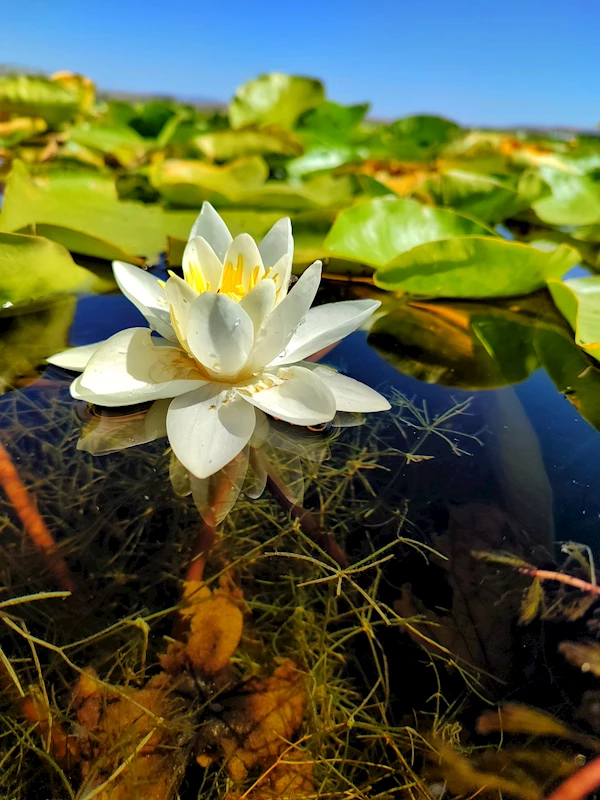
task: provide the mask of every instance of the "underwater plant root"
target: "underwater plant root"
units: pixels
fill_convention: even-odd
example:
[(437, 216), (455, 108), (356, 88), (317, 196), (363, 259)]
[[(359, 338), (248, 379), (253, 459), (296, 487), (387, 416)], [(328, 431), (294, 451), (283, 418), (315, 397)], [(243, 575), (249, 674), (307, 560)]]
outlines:
[(553, 571), (531, 568), (520, 567), (518, 571), (522, 574), (542, 580), (551, 580), (560, 582), (565, 584), (593, 594), (600, 595), (600, 586), (596, 585), (573, 576)]
[(547, 800), (582, 800), (600, 787), (600, 756), (598, 756), (568, 778), (553, 792), (548, 796)]
[(43, 553), (51, 573), (60, 588), (73, 594), (77, 594), (77, 586), (66, 562), (57, 550), (57, 544), (31, 499), (6, 449), (0, 443), (0, 483), (22, 522), (28, 535), (38, 550)]

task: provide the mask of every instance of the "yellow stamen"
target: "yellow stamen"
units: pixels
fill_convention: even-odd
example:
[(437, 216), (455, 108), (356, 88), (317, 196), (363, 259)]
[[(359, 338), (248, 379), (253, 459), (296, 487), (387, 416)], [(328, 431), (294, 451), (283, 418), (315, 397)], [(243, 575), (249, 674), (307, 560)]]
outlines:
[(259, 276), (260, 267), (261, 266), (257, 265), (252, 272), (250, 277), (249, 286), (249, 290), (252, 290), (256, 284), (258, 280)]
[(194, 262), (188, 261), (183, 265), (184, 278), (186, 282), (197, 292), (200, 294), (209, 290), (209, 286), (205, 279), (200, 265)]

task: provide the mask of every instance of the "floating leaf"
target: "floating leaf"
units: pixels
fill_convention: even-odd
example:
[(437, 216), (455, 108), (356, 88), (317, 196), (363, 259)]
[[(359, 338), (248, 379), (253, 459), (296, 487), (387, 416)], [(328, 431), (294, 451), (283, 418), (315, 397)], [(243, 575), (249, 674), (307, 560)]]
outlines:
[(133, 165), (145, 155), (148, 145), (147, 141), (134, 130), (128, 126), (114, 127), (105, 127), (83, 123), (69, 129), (69, 138), (72, 142), (113, 157), (121, 166), (128, 167)]
[(109, 288), (114, 285), (108, 273), (105, 279), (99, 278), (92, 272), (76, 264), (67, 250), (59, 244), (39, 236), (30, 236), (6, 233), (0, 233), (0, 308), (7, 309), (58, 294), (78, 293)]
[(375, 283), (382, 288), (405, 291), (410, 293), (435, 297), (470, 297), (474, 298), (497, 297), (526, 294), (541, 288), (549, 278), (561, 276), (578, 262), (578, 253), (567, 245), (560, 245), (551, 252), (544, 252), (531, 246), (490, 237), (470, 236), (427, 243), (406, 252), (385, 267), (378, 270), (375, 276)]
[(47, 124), (45, 120), (39, 117), (17, 117), (7, 121), (0, 121), (0, 146), (10, 147), (37, 134), (44, 132), (47, 128)]
[(41, 77), (26, 75), (10, 75), (0, 75), (0, 106), (3, 111), (15, 116), (27, 116), (42, 117), (50, 126), (56, 126), (65, 121), (74, 118), (80, 108), (80, 100), (76, 91), (69, 90), (56, 81)]
[(31, 225), (37, 226), (37, 231), (84, 255), (135, 262), (138, 256), (153, 257), (166, 249), (168, 235), (186, 239), (196, 215), (191, 212), (167, 212), (160, 207), (119, 200), (113, 178), (92, 172), (51, 170), (45, 175), (31, 176), (22, 163), (16, 161), (7, 181), (0, 221), (0, 230), (9, 231), (19, 230)]
[(263, 75), (241, 86), (237, 90), (229, 110), (229, 116), (232, 128), (237, 129), (249, 124), (258, 124), (259, 126), (276, 125), (289, 129), (302, 113), (324, 102), (324, 89), (320, 81), (304, 77), (287, 75), (280, 73), (271, 73)]
[(554, 225), (587, 225), (600, 223), (600, 170), (583, 175), (575, 165), (571, 170), (542, 166), (539, 170), (539, 175), (549, 186), (552, 194), (539, 200), (532, 206), (540, 219), (547, 223)]
[(575, 343), (596, 359), (600, 359), (600, 276), (570, 279), (563, 282), (555, 279), (548, 280), (548, 287), (559, 310), (567, 320), (575, 333)]
[(421, 185), (420, 190), (429, 195), (440, 205), (449, 206), (458, 211), (472, 215), (481, 220), (492, 223), (497, 222), (528, 206), (517, 190), (495, 178), (471, 172), (456, 170), (449, 170), (432, 176)]
[(388, 264), (400, 254), (424, 243), (458, 236), (475, 235), (484, 235), (490, 232), (485, 227), (450, 210), (430, 207), (409, 199), (389, 196), (375, 198), (342, 211), (337, 217), (325, 243), (326, 248), (334, 255), (378, 267)]
[(216, 161), (226, 161), (244, 156), (271, 154), (276, 154), (288, 156), (297, 156), (303, 151), (299, 142), (288, 131), (273, 128), (260, 130), (231, 130), (217, 131), (196, 136), (193, 140), (194, 146), (202, 153), (209, 158)]

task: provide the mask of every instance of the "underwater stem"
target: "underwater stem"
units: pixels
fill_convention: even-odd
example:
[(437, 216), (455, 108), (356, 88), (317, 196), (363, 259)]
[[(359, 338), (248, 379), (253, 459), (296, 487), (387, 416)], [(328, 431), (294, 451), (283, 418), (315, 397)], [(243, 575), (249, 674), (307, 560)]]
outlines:
[(582, 800), (600, 787), (600, 756), (597, 756), (578, 771), (565, 780), (553, 793), (548, 796), (547, 800)]
[(593, 594), (600, 595), (600, 586), (569, 575), (554, 571), (531, 568), (521, 567), (517, 570), (522, 574), (542, 580), (554, 580), (574, 587)]
[(263, 458), (263, 464), (267, 474), (267, 485), (271, 493), (284, 509), (290, 514), (293, 519), (297, 519), (304, 533), (343, 568), (348, 567), (348, 559), (331, 534), (323, 532), (319, 524), (312, 513), (301, 505), (293, 502), (287, 496), (286, 488), (281, 479), (268, 461)]
[(27, 534), (35, 546), (43, 553), (51, 573), (60, 588), (73, 594), (77, 594), (77, 586), (65, 560), (58, 551), (57, 544), (31, 499), (6, 449), (0, 443), (0, 484), (21, 520)]

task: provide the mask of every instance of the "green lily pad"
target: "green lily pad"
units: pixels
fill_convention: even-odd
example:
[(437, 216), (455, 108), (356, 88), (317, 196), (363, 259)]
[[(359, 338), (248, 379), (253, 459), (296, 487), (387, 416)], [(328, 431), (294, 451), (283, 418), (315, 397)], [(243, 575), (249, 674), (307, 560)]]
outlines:
[(113, 258), (117, 255), (121, 260), (136, 261), (138, 256), (153, 258), (166, 249), (168, 235), (186, 238), (196, 215), (192, 212), (167, 212), (161, 207), (119, 200), (113, 178), (100, 173), (70, 170), (66, 171), (52, 170), (46, 174), (31, 176), (23, 163), (15, 162), (7, 181), (0, 221), (0, 231), (17, 231), (32, 225), (81, 254), (101, 258)]
[(528, 206), (516, 189), (495, 178), (476, 173), (459, 170), (449, 170), (433, 176), (423, 183), (420, 190), (431, 197), (436, 203), (473, 216), (485, 222), (496, 223)]
[(239, 87), (229, 109), (229, 117), (232, 129), (237, 129), (253, 123), (260, 126), (279, 125), (284, 128), (290, 128), (302, 113), (323, 103), (325, 99), (322, 82), (311, 78), (287, 75), (280, 73), (271, 73), (263, 75)]
[(548, 252), (523, 244), (492, 237), (468, 236), (426, 243), (402, 254), (387, 266), (379, 269), (375, 275), (375, 283), (382, 288), (396, 290), (432, 297), (465, 297), (478, 298), (510, 296), (527, 294), (543, 287), (549, 278), (561, 276), (577, 263), (579, 255), (573, 248), (562, 244)]
[(65, 121), (74, 118), (80, 108), (80, 102), (77, 93), (66, 89), (57, 82), (41, 77), (26, 75), (10, 75), (0, 75), (0, 106), (3, 111), (15, 116), (25, 116), (42, 117), (49, 125), (56, 126)]
[(491, 232), (483, 226), (452, 211), (423, 205), (413, 200), (386, 195), (361, 203), (340, 212), (326, 240), (326, 248), (331, 254), (377, 267), (387, 265), (402, 253), (424, 243), (457, 236), (474, 235), (485, 235)]
[(241, 158), (224, 165), (216, 165), (193, 160), (166, 159), (153, 164), (149, 171), (150, 182), (168, 202), (174, 205), (198, 207), (206, 200), (219, 205), (230, 204), (252, 191), (262, 189), (267, 179), (269, 171), (266, 162), (259, 155)]
[(600, 359), (600, 276), (577, 278), (564, 281), (554, 279), (548, 280), (548, 288), (557, 307), (566, 319), (574, 332), (576, 344), (596, 359)]
[(76, 264), (67, 249), (57, 243), (39, 236), (29, 236), (20, 234), (0, 233), (0, 308), (8, 309), (58, 294), (108, 290), (115, 285), (108, 270), (104, 280), (92, 272)]
[(83, 123), (69, 129), (69, 138), (72, 142), (113, 157), (124, 167), (133, 165), (144, 156), (148, 148), (148, 142), (136, 131), (127, 126), (113, 127), (105, 127)]
[(302, 151), (302, 147), (298, 140), (288, 131), (273, 128), (261, 130), (231, 130), (217, 131), (196, 136), (193, 140), (194, 146), (202, 153), (209, 158), (216, 161), (226, 161), (244, 156), (271, 154), (277, 154), (287, 156), (298, 156)]
[(540, 219), (547, 223), (554, 225), (573, 225), (580, 226), (600, 223), (600, 169), (584, 175), (578, 172), (574, 165), (571, 171), (542, 165), (539, 169), (539, 176), (550, 186), (551, 194), (534, 203), (533, 208)]

